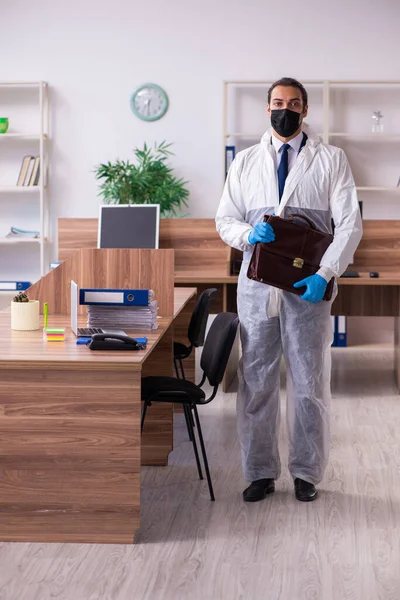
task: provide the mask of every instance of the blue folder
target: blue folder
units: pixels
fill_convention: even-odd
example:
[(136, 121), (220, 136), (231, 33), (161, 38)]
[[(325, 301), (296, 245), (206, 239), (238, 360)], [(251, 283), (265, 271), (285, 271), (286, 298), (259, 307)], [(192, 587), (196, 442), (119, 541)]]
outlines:
[(339, 319), (338, 320), (337, 331), (337, 344), (335, 344), (339, 347), (346, 347), (347, 345), (347, 318), (344, 316), (340, 316), (335, 318)]
[(331, 316), (332, 325), (333, 333), (333, 338), (332, 347), (336, 347), (337, 345), (337, 317), (335, 316)]
[(24, 282), (4, 281), (0, 281), (0, 291), (20, 291), (28, 289), (32, 284), (29, 282)]
[(149, 290), (107, 289), (81, 288), (79, 294), (79, 301), (81, 305), (122, 306), (149, 306)]

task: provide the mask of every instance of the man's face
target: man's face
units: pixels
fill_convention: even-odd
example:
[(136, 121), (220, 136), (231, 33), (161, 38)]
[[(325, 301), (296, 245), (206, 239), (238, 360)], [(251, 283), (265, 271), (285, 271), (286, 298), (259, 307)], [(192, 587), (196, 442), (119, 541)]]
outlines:
[(276, 86), (271, 93), (271, 100), (270, 104), (267, 104), (267, 112), (268, 116), (271, 116), (271, 110), (282, 109), (289, 109), (295, 112), (302, 114), (303, 119), (307, 116), (308, 110), (308, 106), (303, 107), (303, 103), (301, 93), (299, 89), (295, 87)]

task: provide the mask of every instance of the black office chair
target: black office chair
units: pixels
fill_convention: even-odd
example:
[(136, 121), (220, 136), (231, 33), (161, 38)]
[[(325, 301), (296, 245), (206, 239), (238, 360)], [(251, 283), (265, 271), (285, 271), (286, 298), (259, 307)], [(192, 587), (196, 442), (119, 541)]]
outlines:
[[(187, 423), (190, 430), (199, 477), (203, 479), (199, 456), (194, 431), (191, 420), (191, 414), (193, 410), (195, 418), (211, 500), (215, 500), (213, 489), (197, 406), (204, 405), (212, 401), (216, 395), (219, 385), (223, 378), (228, 361), (235, 339), (239, 321), (238, 316), (233, 313), (221, 313), (216, 316), (211, 326), (205, 341), (201, 359), (201, 367), (204, 372), (199, 386), (185, 379), (171, 377), (151, 376), (142, 379), (142, 399), (144, 403), (141, 420), (141, 430), (143, 430), (147, 408), (154, 402), (169, 402), (182, 404), (184, 409)], [(214, 391), (206, 400), (206, 393), (201, 389), (207, 378)]]
[[(173, 349), (175, 370), (177, 378), (185, 379), (185, 375), (182, 360), (190, 356), (193, 348), (202, 347), (204, 343), (206, 327), (209, 314), (211, 297), (217, 292), (217, 288), (210, 288), (203, 291), (197, 300), (196, 304), (191, 317), (187, 335), (190, 343), (190, 347), (180, 342), (174, 342)], [(178, 367), (179, 363), (181, 374), (179, 374)]]

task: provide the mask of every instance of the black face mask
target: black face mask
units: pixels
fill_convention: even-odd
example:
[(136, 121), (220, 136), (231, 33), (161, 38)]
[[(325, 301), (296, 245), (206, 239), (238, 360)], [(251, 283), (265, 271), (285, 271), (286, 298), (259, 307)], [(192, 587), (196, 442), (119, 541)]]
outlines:
[(298, 130), (300, 126), (300, 122), (301, 114), (293, 111), (289, 109), (275, 109), (271, 111), (271, 123), (274, 130), (281, 136), (286, 138), (291, 136)]

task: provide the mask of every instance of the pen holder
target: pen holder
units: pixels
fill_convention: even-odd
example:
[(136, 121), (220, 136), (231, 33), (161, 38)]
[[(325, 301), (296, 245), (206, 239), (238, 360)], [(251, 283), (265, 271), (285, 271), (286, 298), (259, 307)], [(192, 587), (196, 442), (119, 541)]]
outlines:
[(11, 302), (11, 329), (27, 331), (39, 329), (39, 301), (35, 300), (32, 300), (28, 302)]

